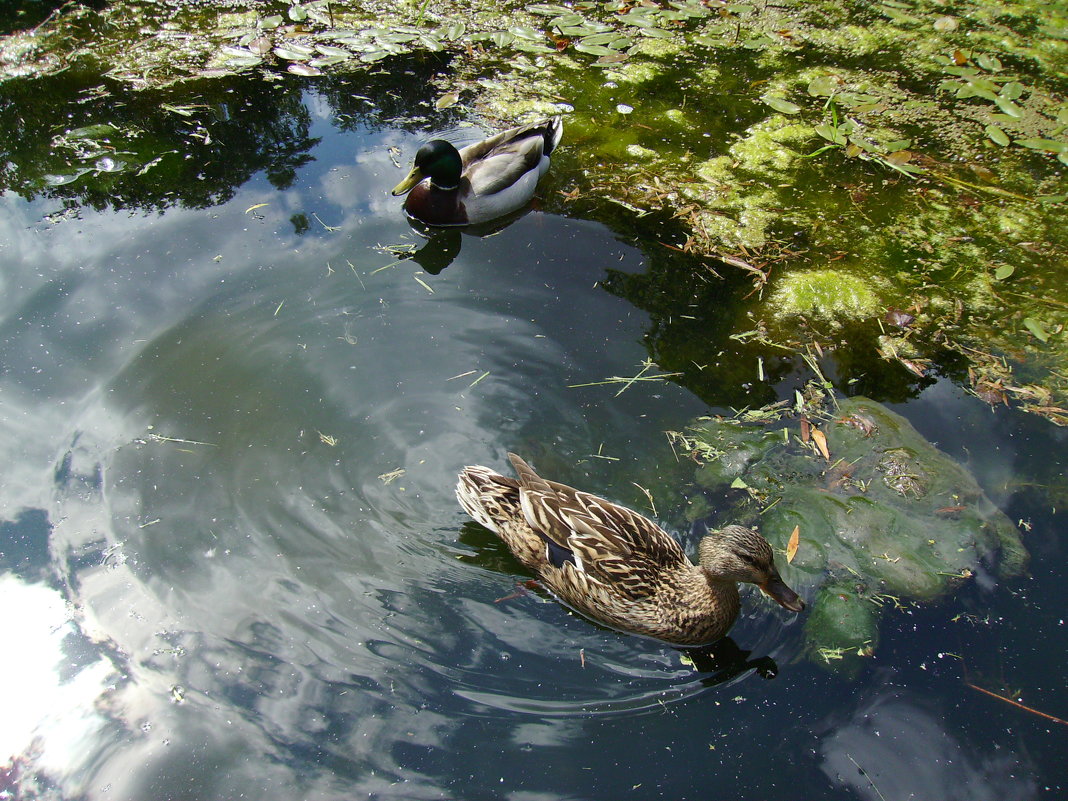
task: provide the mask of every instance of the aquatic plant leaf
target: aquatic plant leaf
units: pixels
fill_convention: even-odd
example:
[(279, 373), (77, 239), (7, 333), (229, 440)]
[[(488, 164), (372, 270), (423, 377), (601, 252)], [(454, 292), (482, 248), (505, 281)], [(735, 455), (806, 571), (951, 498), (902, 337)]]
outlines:
[(568, 13), (551, 19), (547, 25), (551, 28), (563, 28), (580, 26), (586, 23), (586, 19), (581, 15), (572, 13)]
[(292, 63), (287, 66), (287, 72), (304, 77), (316, 77), (322, 75), (322, 71), (318, 68), (312, 65), (298, 62), (299, 63)]
[(827, 124), (816, 125), (814, 129), (819, 136), (835, 144), (844, 145), (847, 143), (847, 139), (839, 127), (835, 127)]
[(995, 278), (998, 280), (1004, 280), (1011, 276), (1014, 272), (1014, 266), (1010, 265), (1000, 265), (995, 271)]
[(352, 56), (351, 51), (341, 48), (328, 45), (318, 44), (314, 47), (318, 52), (325, 56), (334, 56), (344, 58), (348, 58)]
[(1015, 143), (1031, 149), (1060, 154), (1068, 153), (1068, 143), (1059, 141), (1041, 138), (1017, 139)]
[(605, 45), (618, 39), (619, 35), (616, 31), (612, 30), (613, 31), (601, 32), (587, 35), (583, 37), (581, 41), (585, 44), (590, 45)]
[(1013, 81), (1005, 84), (1000, 91), (1000, 96), (1001, 96), (1009, 100), (1015, 100), (1021, 97), (1024, 91), (1024, 85), (1017, 81)]
[(1032, 335), (1033, 335), (1040, 341), (1044, 343), (1048, 342), (1049, 334), (1044, 325), (1039, 321), (1034, 318), (1029, 317), (1023, 319), (1022, 323)]
[(588, 44), (581, 40), (572, 46), (577, 51), (600, 56), (615, 55), (616, 51), (603, 45)]
[(664, 39), (668, 39), (673, 37), (672, 33), (663, 29), (655, 27), (640, 27), (638, 30), (641, 35), (653, 38)]
[(764, 99), (765, 104), (775, 110), (785, 114), (796, 114), (801, 111), (801, 107), (782, 98), (776, 97), (769, 97)]
[(555, 49), (540, 42), (534, 42), (523, 39), (518, 39), (513, 42), (512, 47), (517, 50), (532, 53), (553, 53), (557, 52)]
[(288, 10), (288, 15), (291, 20), (295, 22), (302, 22), (308, 19), (308, 11), (299, 5), (292, 5)]
[(546, 4), (532, 4), (526, 6), (526, 10), (533, 14), (543, 16), (556, 16), (570, 13), (570, 9), (562, 5)]
[(997, 72), (1002, 70), (1003, 66), (999, 59), (996, 56), (987, 54), (981, 54), (976, 59), (976, 63), (985, 70), (992, 72)]
[(790, 536), (786, 549), (786, 559), (788, 563), (792, 563), (797, 553), (799, 545), (799, 526), (795, 526)]
[(491, 32), (489, 36), (489, 40), (499, 47), (504, 47), (512, 43), (516, 36), (508, 31), (499, 30)]
[(425, 49), (432, 52), (437, 52), (444, 49), (444, 45), (441, 40), (430, 34), (422, 34), (418, 37), (418, 41), (422, 46)]
[(1002, 147), (1007, 146), (1012, 142), (1009, 137), (1000, 127), (990, 124), (985, 127), (985, 132), (990, 140)]
[(442, 109), (450, 107), (456, 104), (459, 100), (459, 93), (455, 92), (450, 92), (443, 95), (436, 101), (435, 106), (438, 109)]
[(454, 41), (460, 38), (466, 31), (466, 24), (462, 21), (456, 21), (445, 27), (441, 32), (443, 38), (450, 41)]
[(912, 145), (912, 139), (904, 139), (902, 140), (897, 140), (885, 143), (882, 147), (885, 152), (890, 153), (906, 149)]
[(308, 61), (307, 64), (315, 68), (321, 68), (331, 66), (353, 58), (353, 54), (349, 53), (344, 56), (340, 56), (336, 55), (316, 57)]
[(1018, 119), (1023, 117), (1023, 109), (1011, 100), (1002, 96), (998, 96), (994, 103), (1008, 116)]
[(811, 80), (807, 88), (808, 94), (814, 97), (825, 96), (831, 96), (837, 91), (839, 84), (838, 80), (833, 76), (825, 75), (827, 76), (818, 76)]
[(532, 41), (539, 41), (545, 38), (543, 33), (527, 26), (514, 26), (508, 29), (515, 37)]
[(271, 30), (276, 28), (283, 24), (283, 17), (280, 15), (272, 15), (259, 21), (258, 26), (262, 29), (267, 30)]
[(314, 55), (315, 51), (311, 48), (307, 48), (294, 46), (290, 47), (276, 46), (272, 51), (274, 55), (283, 60), (290, 61), (305, 61)]

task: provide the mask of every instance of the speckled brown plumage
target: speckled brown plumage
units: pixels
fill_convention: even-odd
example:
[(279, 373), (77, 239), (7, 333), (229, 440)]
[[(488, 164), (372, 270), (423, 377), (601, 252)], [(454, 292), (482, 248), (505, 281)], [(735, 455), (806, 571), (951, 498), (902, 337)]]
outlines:
[(523, 564), (537, 572), (542, 581), (563, 601), (576, 610), (611, 627), (683, 645), (699, 645), (723, 637), (739, 614), (738, 580), (755, 583), (787, 609), (800, 612), (804, 605), (795, 593), (783, 583), (775, 567), (771, 547), (759, 533), (740, 526), (730, 526), (702, 539), (699, 547), (700, 565), (695, 566), (686, 556), (678, 542), (656, 524), (637, 513), (590, 494), (541, 478), (519, 457), (509, 453), (518, 481), (477, 465), (462, 470), (456, 491), (461, 506), (477, 521), (496, 533)]

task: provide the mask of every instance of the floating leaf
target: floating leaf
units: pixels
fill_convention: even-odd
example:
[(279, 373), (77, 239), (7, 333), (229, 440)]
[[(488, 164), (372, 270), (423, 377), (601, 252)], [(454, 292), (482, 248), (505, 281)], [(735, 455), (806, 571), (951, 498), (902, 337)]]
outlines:
[(489, 40), (499, 47), (504, 47), (512, 43), (515, 38), (514, 34), (502, 30), (490, 33)]
[(884, 160), (890, 164), (899, 166), (905, 164), (912, 159), (913, 155), (911, 151), (905, 150), (900, 150), (889, 154), (884, 157)]
[(1016, 140), (1016, 144), (1032, 149), (1061, 154), (1068, 152), (1068, 143), (1054, 140), (1039, 138), (1032, 138), (1028, 139), (1020, 139)]
[(799, 526), (795, 526), (790, 536), (786, 550), (786, 559), (788, 563), (792, 563), (796, 555), (799, 545)]
[(616, 51), (603, 45), (588, 44), (584, 41), (580, 41), (574, 44), (574, 49), (577, 51), (599, 56), (614, 55)]
[(765, 104), (775, 110), (785, 114), (796, 114), (801, 111), (801, 107), (782, 98), (776, 97), (769, 97), (764, 99)]
[(991, 124), (986, 126), (985, 131), (988, 137), (996, 144), (1003, 147), (1008, 146), (1011, 142), (1009, 136), (999, 127)]
[(466, 24), (462, 21), (455, 21), (442, 30), (442, 35), (446, 40), (453, 41), (461, 37), (466, 32)]
[(748, 489), (749, 485), (740, 477), (736, 477), (731, 483), (730, 487), (736, 489)]
[(527, 26), (515, 26), (509, 29), (509, 30), (515, 37), (532, 41), (541, 41), (544, 37), (543, 33)]
[(586, 22), (585, 18), (578, 14), (568, 13), (554, 18), (547, 24), (551, 28), (560, 28), (580, 26)]
[(1000, 91), (1000, 96), (1010, 100), (1015, 100), (1021, 97), (1024, 92), (1024, 85), (1017, 81), (1013, 81), (1005, 84)]
[(1002, 96), (998, 96), (994, 103), (1006, 114), (1017, 119), (1022, 118), (1023, 114), (1023, 109), (1011, 100)]
[(531, 13), (542, 16), (553, 16), (570, 13), (570, 9), (561, 5), (545, 4), (533, 4), (526, 6), (526, 10)]
[(976, 63), (985, 70), (992, 72), (997, 72), (1003, 69), (1002, 62), (995, 56), (987, 54), (982, 54), (976, 58)]
[(907, 149), (912, 144), (912, 140), (908, 139), (904, 139), (902, 140), (896, 140), (883, 144), (883, 150), (888, 153), (892, 153), (901, 150)]
[(951, 32), (957, 29), (958, 25), (956, 18), (949, 16), (941, 16), (934, 21), (933, 26), (936, 31), (941, 32)]
[(427, 34), (421, 34), (418, 38), (419, 43), (427, 50), (433, 52), (437, 52), (444, 49), (444, 45), (437, 37)]
[(818, 76), (810, 81), (807, 90), (808, 94), (814, 97), (823, 96), (831, 96), (837, 91), (839, 84), (838, 80), (833, 76), (826, 75), (824, 76)]
[(829, 461), (830, 457), (826, 435), (819, 428), (812, 428), (811, 435), (813, 441), (824, 458)]
[(261, 29), (268, 30), (274, 29), (280, 26), (283, 22), (283, 17), (280, 15), (272, 15), (259, 21), (258, 25)]
[(1015, 268), (1011, 265), (1006, 265), (1002, 264), (995, 271), (995, 278), (998, 280), (1005, 280), (1013, 274)]
[(322, 75), (321, 69), (306, 63), (297, 63), (292, 63), (287, 66), (287, 72), (304, 77), (316, 77)]
[(1023, 319), (1023, 325), (1039, 340), (1045, 344), (1048, 340), (1049, 334), (1042, 323), (1034, 318), (1029, 317)]
[(308, 11), (302, 7), (297, 5), (292, 5), (288, 10), (288, 15), (291, 20), (295, 22), (304, 22), (308, 17)]
[(317, 44), (315, 48), (318, 52), (325, 56), (335, 56), (344, 58), (351, 57), (351, 52), (345, 49), (328, 45)]
[(272, 49), (273, 54), (282, 60), (291, 61), (304, 61), (311, 57), (315, 51), (307, 52), (293, 48), (279, 46)]
[(449, 92), (442, 96), (436, 101), (435, 106), (438, 109), (442, 109), (450, 107), (456, 104), (459, 100), (459, 93), (455, 92)]
[(814, 127), (815, 132), (823, 138), (835, 144), (844, 145), (848, 142), (845, 136), (844, 136), (839, 127), (835, 127), (827, 124), (821, 124)]

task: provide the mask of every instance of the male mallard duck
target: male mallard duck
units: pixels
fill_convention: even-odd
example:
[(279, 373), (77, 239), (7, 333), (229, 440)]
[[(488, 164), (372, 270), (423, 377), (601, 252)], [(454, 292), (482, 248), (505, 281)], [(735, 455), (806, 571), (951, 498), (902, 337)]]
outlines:
[(740, 608), (737, 581), (752, 582), (789, 611), (800, 612), (805, 604), (783, 581), (775, 566), (770, 545), (759, 533), (735, 524), (700, 540), (698, 567), (686, 557), (679, 543), (655, 523), (634, 512), (593, 495), (541, 478), (519, 456), (508, 454), (519, 480), (503, 476), (481, 466), (468, 466), (461, 472), (456, 492), (460, 505), (477, 521), (497, 534), (523, 564), (537, 572), (541, 580), (565, 603), (580, 612), (611, 627), (657, 638), (678, 645), (701, 645), (723, 637), (734, 623)]
[(539, 178), (549, 167), (549, 157), (562, 137), (562, 121), (558, 116), (547, 120), (511, 129), (458, 150), (448, 141), (435, 139), (422, 146), (417, 153), (412, 170), (391, 192), (395, 197), (410, 191), (404, 205), (406, 214), (424, 223), (435, 226), (467, 225), (485, 222), (519, 209), (532, 198)]

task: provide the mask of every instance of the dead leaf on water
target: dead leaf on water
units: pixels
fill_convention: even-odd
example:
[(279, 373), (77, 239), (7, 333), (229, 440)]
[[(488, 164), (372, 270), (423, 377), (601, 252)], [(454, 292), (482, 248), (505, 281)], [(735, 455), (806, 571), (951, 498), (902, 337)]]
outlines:
[(799, 526), (795, 526), (790, 536), (786, 550), (786, 558), (788, 563), (792, 563), (796, 555), (799, 545)]
[(820, 452), (826, 460), (830, 461), (830, 456), (826, 436), (819, 428), (813, 428), (811, 432), (811, 436)]

